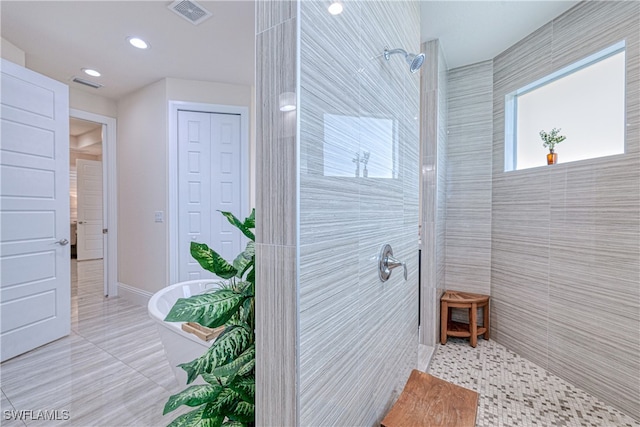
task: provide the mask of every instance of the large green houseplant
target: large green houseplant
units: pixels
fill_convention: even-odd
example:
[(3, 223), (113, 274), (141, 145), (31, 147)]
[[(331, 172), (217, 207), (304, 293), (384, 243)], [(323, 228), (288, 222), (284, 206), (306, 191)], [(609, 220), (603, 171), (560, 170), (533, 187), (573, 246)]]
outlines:
[(164, 415), (183, 405), (198, 408), (176, 418), (168, 427), (211, 427), (218, 426), (237, 427), (254, 425), (255, 397), (255, 269), (255, 248), (254, 244), (255, 210), (242, 222), (229, 212), (221, 213), (250, 240), (245, 249), (231, 264), (205, 244), (191, 242), (191, 254), (203, 268), (226, 280), (218, 290), (179, 299), (164, 320), (174, 322), (195, 322), (210, 328), (224, 326), (224, 330), (205, 354), (190, 362), (179, 366), (187, 372), (187, 384), (191, 383), (200, 375), (206, 383), (202, 385), (192, 385), (181, 392), (170, 397), (164, 408)]

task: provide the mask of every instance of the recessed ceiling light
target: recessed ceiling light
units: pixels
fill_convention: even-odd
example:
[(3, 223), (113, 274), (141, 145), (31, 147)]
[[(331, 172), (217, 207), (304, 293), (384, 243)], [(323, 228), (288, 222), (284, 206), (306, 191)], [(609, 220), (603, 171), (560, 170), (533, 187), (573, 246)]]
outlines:
[(135, 47), (141, 49), (145, 49), (149, 48), (149, 44), (140, 38), (136, 37), (128, 37), (127, 39), (130, 44)]
[(341, 2), (339, 1), (333, 1), (328, 8), (329, 13), (333, 15), (337, 15), (343, 12), (343, 6)]
[(87, 74), (94, 77), (100, 77), (101, 75), (102, 74), (98, 71), (93, 69), (83, 68), (82, 71)]

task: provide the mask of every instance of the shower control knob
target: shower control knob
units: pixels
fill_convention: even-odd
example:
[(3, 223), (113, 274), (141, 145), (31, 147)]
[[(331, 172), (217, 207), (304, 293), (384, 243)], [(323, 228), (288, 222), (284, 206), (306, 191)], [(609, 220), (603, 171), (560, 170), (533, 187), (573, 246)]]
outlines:
[(407, 268), (405, 263), (398, 260), (393, 257), (393, 252), (391, 246), (388, 244), (384, 244), (381, 248), (378, 260), (379, 273), (379, 277), (382, 282), (384, 282), (388, 280), (391, 274), (392, 270), (398, 267), (403, 267), (404, 273), (404, 279), (407, 280)]

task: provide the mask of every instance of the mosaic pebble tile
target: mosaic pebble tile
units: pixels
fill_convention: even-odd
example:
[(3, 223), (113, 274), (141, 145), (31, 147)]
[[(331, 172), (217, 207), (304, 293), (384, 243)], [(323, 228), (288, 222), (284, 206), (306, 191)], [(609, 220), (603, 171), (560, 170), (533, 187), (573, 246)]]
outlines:
[(472, 348), (466, 339), (450, 338), (445, 346), (438, 344), (428, 371), (432, 375), (478, 392), (479, 397), (476, 427), (518, 426), (619, 427), (640, 427), (640, 422), (612, 407), (527, 360), (492, 340), (487, 341), (480, 339), (476, 348)]

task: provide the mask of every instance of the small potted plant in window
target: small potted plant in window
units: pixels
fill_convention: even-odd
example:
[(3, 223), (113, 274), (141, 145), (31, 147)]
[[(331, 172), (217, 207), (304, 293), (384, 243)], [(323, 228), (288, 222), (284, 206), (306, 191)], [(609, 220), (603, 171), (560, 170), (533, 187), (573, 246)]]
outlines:
[(561, 128), (554, 128), (548, 133), (543, 130), (539, 132), (540, 136), (543, 141), (543, 146), (549, 149), (549, 154), (547, 154), (547, 165), (557, 164), (557, 153), (554, 152), (555, 146), (566, 139), (567, 137), (559, 134)]

